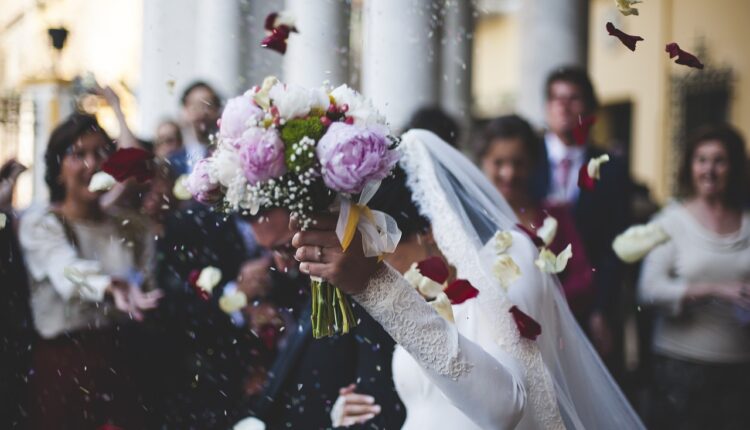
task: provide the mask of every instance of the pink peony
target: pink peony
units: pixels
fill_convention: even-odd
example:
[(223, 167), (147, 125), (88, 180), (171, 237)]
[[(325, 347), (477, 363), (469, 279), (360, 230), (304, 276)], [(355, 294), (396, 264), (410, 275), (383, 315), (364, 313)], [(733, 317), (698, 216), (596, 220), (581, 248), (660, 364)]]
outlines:
[(235, 97), (228, 100), (221, 117), (220, 126), (220, 136), (225, 139), (231, 142), (241, 137), (244, 132), (251, 126), (263, 119), (264, 113), (253, 101), (252, 94), (248, 92), (241, 96)]
[(284, 145), (278, 133), (275, 129), (266, 129), (254, 127), (244, 132), (240, 138), (235, 141), (236, 146), (241, 160), (240, 164), (247, 180), (252, 185), (273, 178), (280, 177), (286, 173), (286, 169), (284, 149)]
[(196, 164), (193, 170), (186, 180), (184, 185), (196, 200), (202, 203), (211, 204), (218, 202), (222, 198), (222, 193), (219, 184), (211, 181), (209, 174), (209, 167), (210, 159), (201, 159)]
[(384, 179), (390, 172), (398, 160), (398, 153), (389, 149), (391, 143), (384, 134), (375, 128), (364, 128), (339, 122), (330, 125), (327, 132), (320, 140), (316, 148), (316, 154), (322, 166), (322, 173), (325, 184), (330, 188), (338, 192), (354, 194), (361, 192), (365, 185), (371, 181)]

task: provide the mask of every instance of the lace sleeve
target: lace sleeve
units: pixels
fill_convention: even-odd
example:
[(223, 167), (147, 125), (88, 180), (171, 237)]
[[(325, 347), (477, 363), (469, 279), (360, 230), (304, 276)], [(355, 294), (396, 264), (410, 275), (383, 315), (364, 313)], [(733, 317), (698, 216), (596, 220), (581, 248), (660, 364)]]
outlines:
[(428, 377), (457, 408), (483, 428), (513, 428), (521, 418), (526, 396), (525, 389), (518, 371), (519, 367), (510, 356), (502, 355), (496, 358), (475, 343), (460, 335), (455, 326), (439, 316), (429, 304), (415, 291), (401, 275), (385, 263), (372, 279), (365, 290), (353, 297), (418, 363), (425, 371)]

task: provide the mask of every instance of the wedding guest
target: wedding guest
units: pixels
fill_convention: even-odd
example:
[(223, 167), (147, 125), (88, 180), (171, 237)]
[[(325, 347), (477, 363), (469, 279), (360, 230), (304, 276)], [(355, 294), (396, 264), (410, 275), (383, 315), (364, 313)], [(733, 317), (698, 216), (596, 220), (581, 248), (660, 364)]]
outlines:
[(413, 114), (404, 130), (417, 129), (423, 129), (431, 131), (453, 147), (458, 147), (460, 137), (460, 125), (450, 115), (438, 107), (422, 107)]
[(350, 334), (313, 340), (310, 317), (309, 278), (300, 274), (291, 241), (294, 232), (289, 227), (289, 215), (283, 208), (263, 212), (252, 220), (252, 226), (259, 244), (272, 252), (278, 282), (272, 288), (285, 290), (301, 298), (295, 309), (296, 321), (285, 347), (279, 354), (269, 373), (267, 384), (257, 403), (248, 411), (266, 423), (267, 429), (306, 428), (315, 429), (331, 427), (330, 412), (341, 388), (356, 382), (358, 392), (376, 398), (384, 413), (376, 416), (360, 428), (373, 429), (399, 429), (404, 421), (404, 408), (395, 391), (391, 374), (391, 359), (394, 342), (377, 323), (359, 307), (353, 307), (359, 324)]
[(182, 131), (183, 141), (183, 148), (175, 153), (170, 159), (179, 174), (189, 173), (196, 162), (207, 155), (210, 136), (217, 131), (217, 124), (221, 111), (221, 99), (218, 94), (207, 82), (197, 81), (189, 85), (184, 91), (181, 98), (183, 127)]
[(532, 232), (540, 227), (548, 215), (556, 219), (558, 223), (558, 229), (553, 241), (549, 246), (550, 250), (556, 254), (560, 253), (569, 243), (572, 247), (573, 255), (565, 271), (558, 276), (573, 314), (580, 323), (584, 323), (590, 313), (594, 293), (592, 279), (592, 270), (581, 239), (576, 229), (574, 220), (567, 207), (539, 200), (531, 193), (530, 184), (531, 174), (538, 163), (541, 153), (541, 143), (529, 123), (517, 115), (509, 115), (492, 120), (486, 126), (481, 136), (479, 158), (481, 169), (507, 201), (522, 224)]
[(74, 113), (52, 132), (45, 156), (46, 169), (45, 180), (49, 188), (51, 205), (26, 212), (20, 222), (19, 238), (30, 275), (30, 300), (34, 325), (40, 337), (32, 351), (31, 402), (29, 414), (32, 429), (66, 428), (87, 429), (109, 424), (130, 428), (143, 428), (144, 415), (128, 362), (122, 358), (119, 327), (133, 320), (143, 320), (144, 312), (155, 307), (161, 294), (158, 290), (141, 291), (140, 279), (149, 279), (146, 272), (150, 242), (143, 232), (134, 230), (123, 220), (103, 212), (99, 203), (99, 194), (88, 190), (91, 178), (112, 149), (112, 142), (93, 117)]
[(167, 119), (162, 121), (157, 127), (156, 131), (154, 147), (154, 153), (157, 158), (167, 159), (183, 147), (183, 139), (179, 124), (172, 120)]
[(652, 428), (715, 429), (747, 428), (750, 423), (750, 409), (746, 406), (750, 394), (750, 212), (743, 207), (746, 190), (745, 141), (735, 129), (725, 124), (701, 129), (688, 140), (678, 178), (681, 199), (667, 206), (657, 215), (656, 222), (669, 235), (669, 240), (652, 251), (644, 262), (639, 287), (641, 303), (658, 307), (660, 315), (654, 332), (653, 349), (655, 353), (653, 375), (654, 389)]
[(589, 121), (598, 104), (592, 83), (584, 70), (573, 67), (565, 67), (553, 71), (548, 77), (546, 83), (546, 120), (547, 126), (539, 164), (532, 178), (532, 190), (536, 196), (553, 203), (567, 205), (573, 215), (577, 229), (581, 236), (586, 253), (594, 269), (593, 278), (595, 297), (593, 310), (584, 327), (594, 345), (613, 373), (617, 375), (622, 366), (621, 341), (622, 333), (621, 311), (618, 306), (622, 280), (622, 265), (611, 249), (612, 240), (630, 224), (630, 180), (625, 163), (617, 157), (610, 154), (611, 160), (601, 168), (601, 177), (593, 190), (583, 190), (578, 187), (577, 181), (580, 168), (591, 159), (605, 153), (593, 145), (584, 132), (578, 133), (580, 139), (585, 137), (585, 142), (577, 142), (575, 135), (581, 128), (581, 124)]
[(14, 159), (9, 159), (0, 168), (0, 210), (12, 211), (13, 196), (18, 177), (28, 168)]

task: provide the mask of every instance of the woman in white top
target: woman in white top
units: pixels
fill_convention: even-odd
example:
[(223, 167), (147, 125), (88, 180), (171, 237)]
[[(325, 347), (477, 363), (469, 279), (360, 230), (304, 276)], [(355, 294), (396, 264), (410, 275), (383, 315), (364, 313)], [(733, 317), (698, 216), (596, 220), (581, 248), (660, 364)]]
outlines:
[(155, 307), (161, 292), (142, 292), (137, 284), (145, 270), (149, 244), (145, 231), (139, 233), (124, 220), (109, 216), (100, 209), (98, 194), (88, 190), (90, 179), (113, 148), (112, 142), (93, 117), (75, 113), (55, 129), (51, 135), (46, 154), (46, 179), (50, 192), (51, 206), (29, 210), (20, 220), (19, 238), (30, 275), (30, 299), (34, 323), (40, 338), (33, 348), (33, 356), (31, 428), (95, 428), (108, 423), (130, 428), (142, 428), (143, 411), (136, 401), (137, 393), (117, 350), (117, 332), (114, 322), (143, 318), (143, 311)]
[[(403, 429), (445, 428), (450, 429), (562, 429), (643, 428), (572, 317), (555, 277), (540, 272), (533, 264), (539, 253), (529, 238), (515, 229), (517, 218), (497, 190), (471, 162), (432, 133), (414, 129), (402, 136), (400, 168), (393, 177), (387, 178), (368, 206), (391, 214), (404, 233), (395, 253), (385, 256), (386, 263), (364, 256), (359, 238), (343, 253), (335, 233), (335, 219), (320, 218), (314, 230), (298, 232), (293, 239), (301, 271), (328, 279), (353, 297), (399, 344), (393, 359), (393, 379), (408, 413)], [(440, 256), (455, 269), (455, 276), (469, 281), (480, 292), (477, 297), (452, 307), (455, 323), (441, 317), (399, 273), (430, 255)], [(499, 260), (496, 232), (507, 231), (513, 243), (503, 252), (520, 266), (521, 277), (510, 281), (492, 268)], [(515, 305), (542, 326), (542, 334), (534, 340), (523, 336), (509, 310)], [(377, 410), (349, 404), (349, 415), (358, 415), (360, 423)]]
[(639, 285), (641, 303), (658, 307), (661, 312), (655, 328), (653, 347), (656, 354), (654, 376), (653, 428), (710, 428), (714, 429), (745, 428), (750, 427), (750, 409), (747, 402), (750, 397), (750, 213), (744, 209), (747, 187), (745, 144), (741, 136), (729, 126), (712, 126), (699, 131), (688, 142), (679, 178), (683, 199), (666, 207), (656, 218), (656, 222), (670, 237), (669, 241), (653, 250), (645, 260)]

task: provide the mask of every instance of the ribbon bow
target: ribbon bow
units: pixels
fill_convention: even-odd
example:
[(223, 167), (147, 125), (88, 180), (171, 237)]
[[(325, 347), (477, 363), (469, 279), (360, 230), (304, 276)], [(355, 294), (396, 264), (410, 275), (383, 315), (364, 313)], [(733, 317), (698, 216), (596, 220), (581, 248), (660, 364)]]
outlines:
[(341, 199), (339, 215), (336, 229), (336, 233), (344, 251), (350, 246), (356, 232), (361, 232), (364, 255), (368, 257), (377, 257), (381, 258), (385, 253), (393, 253), (401, 237), (401, 232), (398, 228), (396, 221), (389, 215), (384, 212), (370, 209), (367, 204), (381, 185), (379, 180), (367, 184), (361, 193), (357, 203), (353, 203), (350, 199), (343, 197)]

